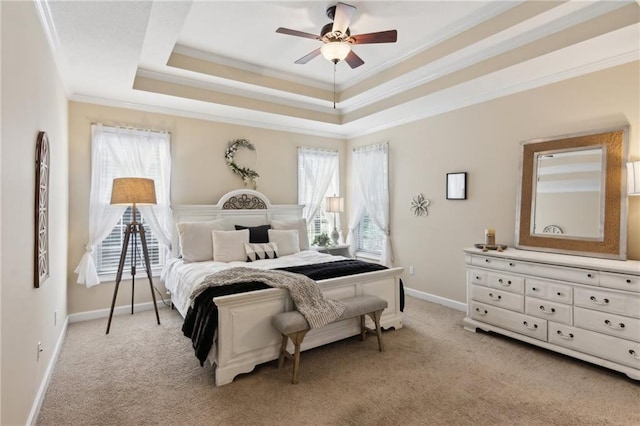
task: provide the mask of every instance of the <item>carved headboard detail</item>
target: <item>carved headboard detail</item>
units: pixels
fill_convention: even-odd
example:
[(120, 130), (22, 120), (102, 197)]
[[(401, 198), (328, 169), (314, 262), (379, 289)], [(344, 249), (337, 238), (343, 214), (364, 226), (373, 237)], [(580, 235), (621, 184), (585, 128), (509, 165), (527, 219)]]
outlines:
[(226, 210), (236, 209), (267, 209), (265, 202), (258, 196), (245, 193), (237, 196), (233, 196), (223, 203), (222, 208)]

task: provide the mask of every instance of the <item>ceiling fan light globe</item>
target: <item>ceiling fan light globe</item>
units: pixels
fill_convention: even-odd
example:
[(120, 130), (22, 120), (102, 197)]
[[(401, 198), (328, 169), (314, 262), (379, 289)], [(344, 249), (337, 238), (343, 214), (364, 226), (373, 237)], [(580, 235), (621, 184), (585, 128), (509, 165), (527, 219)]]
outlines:
[(324, 44), (321, 48), (321, 52), (324, 57), (328, 60), (335, 63), (345, 59), (351, 50), (350, 45), (345, 42), (331, 42)]

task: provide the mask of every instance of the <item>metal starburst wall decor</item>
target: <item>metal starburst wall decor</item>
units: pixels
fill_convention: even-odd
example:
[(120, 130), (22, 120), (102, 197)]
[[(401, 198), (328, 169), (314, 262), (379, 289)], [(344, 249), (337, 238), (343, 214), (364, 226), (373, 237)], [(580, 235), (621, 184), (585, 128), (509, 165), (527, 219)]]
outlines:
[(411, 202), (411, 210), (414, 215), (419, 216), (427, 216), (428, 212), (427, 208), (431, 202), (429, 200), (425, 199), (421, 192), (415, 196), (413, 198)]

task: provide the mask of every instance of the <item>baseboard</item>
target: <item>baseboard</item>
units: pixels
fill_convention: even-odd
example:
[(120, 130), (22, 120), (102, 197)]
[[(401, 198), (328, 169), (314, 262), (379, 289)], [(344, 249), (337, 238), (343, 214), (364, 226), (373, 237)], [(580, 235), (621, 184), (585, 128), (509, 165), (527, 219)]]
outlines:
[[(79, 322), (104, 318), (108, 318), (110, 309), (99, 309), (101, 310), (87, 311), (68, 315), (69, 323)], [(134, 312), (139, 312), (153, 309), (153, 302), (145, 302), (145, 303), (134, 304)], [(126, 314), (131, 312), (131, 305), (126, 305), (122, 306), (114, 307), (114, 315)], [(157, 309), (166, 308), (162, 301), (156, 301)]]
[(54, 369), (57, 362), (60, 351), (65, 338), (69, 322), (69, 318), (68, 316), (63, 325), (62, 330), (56, 343), (52, 357), (46, 369), (45, 374), (38, 390), (27, 420), (25, 424), (28, 425), (35, 425), (45, 397), (52, 375)]
[(467, 304), (450, 299), (438, 296), (428, 293), (405, 287), (405, 294), (420, 299), (438, 304), (457, 310), (461, 311), (466, 312), (467, 308)]

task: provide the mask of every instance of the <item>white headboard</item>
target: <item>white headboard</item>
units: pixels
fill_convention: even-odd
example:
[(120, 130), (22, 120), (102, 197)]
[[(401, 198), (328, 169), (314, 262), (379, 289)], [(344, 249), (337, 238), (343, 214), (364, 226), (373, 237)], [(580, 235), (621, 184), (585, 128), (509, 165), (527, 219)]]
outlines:
[(224, 218), (228, 219), (231, 225), (254, 226), (268, 224), (273, 220), (293, 220), (302, 218), (303, 205), (272, 205), (264, 194), (254, 190), (246, 189), (241, 189), (228, 192), (220, 198), (217, 204), (213, 205), (171, 205), (174, 223), (172, 229), (172, 255), (177, 256), (179, 252), (179, 239), (176, 224), (183, 222), (209, 221)]

